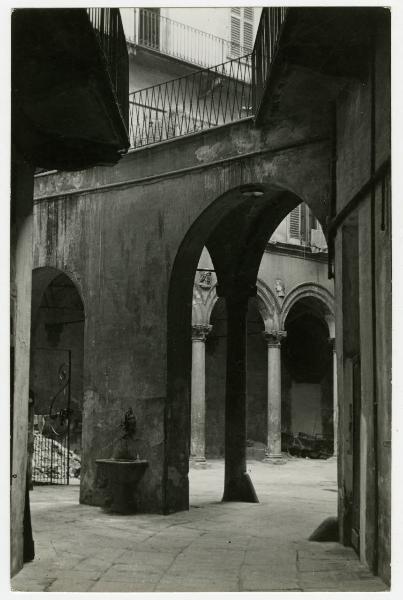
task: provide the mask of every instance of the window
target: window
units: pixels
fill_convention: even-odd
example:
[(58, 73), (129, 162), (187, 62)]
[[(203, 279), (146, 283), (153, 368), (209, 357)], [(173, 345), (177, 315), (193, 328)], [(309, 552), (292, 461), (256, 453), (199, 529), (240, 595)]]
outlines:
[(308, 242), (310, 237), (310, 231), (308, 231), (308, 226), (310, 226), (311, 218), (311, 212), (309, 208), (306, 204), (302, 203), (289, 213), (288, 228), (288, 237), (298, 241), (300, 244), (304, 244)]
[(298, 206), (290, 212), (289, 217), (289, 237), (299, 239), (300, 237), (300, 206)]
[(158, 50), (160, 45), (160, 8), (139, 8), (139, 44), (151, 48)]
[(242, 8), (240, 7), (231, 7), (230, 28), (231, 52), (231, 57), (237, 57), (242, 56), (251, 52), (253, 48), (254, 36), (254, 11), (253, 7)]

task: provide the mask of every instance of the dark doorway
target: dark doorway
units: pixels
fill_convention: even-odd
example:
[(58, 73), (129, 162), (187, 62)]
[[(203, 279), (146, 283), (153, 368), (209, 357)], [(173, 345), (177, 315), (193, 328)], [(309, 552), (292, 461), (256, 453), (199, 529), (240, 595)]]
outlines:
[(66, 484), (79, 482), (80, 472), (82, 418), (83, 364), (84, 307), (76, 287), (70, 278), (64, 274), (57, 274), (45, 288), (40, 290), (36, 297), (35, 276), (34, 272), (31, 348), (30, 387), (33, 404), (29, 426), (33, 443), (30, 455), (32, 484)]

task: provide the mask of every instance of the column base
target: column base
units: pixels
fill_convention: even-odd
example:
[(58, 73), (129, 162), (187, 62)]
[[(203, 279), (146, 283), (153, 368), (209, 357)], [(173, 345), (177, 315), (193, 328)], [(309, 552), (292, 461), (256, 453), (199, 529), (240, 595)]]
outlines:
[(189, 467), (191, 468), (200, 469), (204, 469), (208, 468), (208, 464), (205, 457), (197, 457), (191, 456), (189, 459)]
[(225, 483), (224, 492), (222, 502), (234, 501), (254, 503), (259, 503), (252, 481), (248, 473), (243, 473), (240, 478), (230, 480)]
[(281, 454), (266, 454), (265, 457), (262, 462), (268, 463), (271, 464), (285, 464), (287, 461), (285, 457), (280, 453)]

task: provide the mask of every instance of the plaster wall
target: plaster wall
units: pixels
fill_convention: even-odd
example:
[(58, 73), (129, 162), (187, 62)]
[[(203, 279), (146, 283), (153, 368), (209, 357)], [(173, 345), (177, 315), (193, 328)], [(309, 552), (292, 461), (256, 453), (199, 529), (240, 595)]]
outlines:
[[(264, 252), (260, 266), (258, 277), (268, 285), (272, 291), (276, 289), (276, 279), (281, 279), (285, 285), (285, 294), (287, 294), (294, 288), (299, 285), (310, 283), (318, 284), (328, 290), (333, 296), (334, 288), (334, 284), (333, 280), (328, 279), (327, 268), (327, 262), (313, 259), (309, 260), (309, 253), (306, 258), (296, 255), (281, 253), (281, 251)], [(285, 298), (278, 298), (281, 306)]]
[[(390, 521), (390, 357), (391, 353), (390, 340), (391, 333), (390, 314), (390, 263), (391, 257), (389, 198), (386, 190), (388, 174), (364, 194), (359, 205), (354, 212), (358, 225), (359, 330), (360, 334), (358, 351), (361, 359), (360, 481), (360, 556), (374, 571), (379, 572), (386, 582), (390, 580), (390, 530), (388, 525)], [(337, 211), (341, 211), (390, 155), (390, 104), (388, 19), (384, 18), (377, 22), (369, 55), (369, 79), (353, 85), (339, 98), (337, 110)], [(348, 447), (341, 451), (341, 475), (345, 482), (353, 457), (349, 456)], [(342, 270), (348, 269), (349, 258), (336, 243), (336, 262), (343, 261)], [(352, 376), (344, 372), (344, 390), (339, 393), (341, 404), (346, 401), (346, 378)], [(352, 339), (345, 321), (342, 333), (345, 340)], [(339, 307), (336, 316), (339, 321), (345, 320), (348, 310), (342, 315)], [(341, 420), (345, 428), (348, 418), (345, 413)], [(346, 506), (340, 512), (342, 522), (346, 512)], [(336, 272), (336, 290), (338, 285), (337, 277), (344, 276)], [(347, 356), (344, 348), (344, 363)]]

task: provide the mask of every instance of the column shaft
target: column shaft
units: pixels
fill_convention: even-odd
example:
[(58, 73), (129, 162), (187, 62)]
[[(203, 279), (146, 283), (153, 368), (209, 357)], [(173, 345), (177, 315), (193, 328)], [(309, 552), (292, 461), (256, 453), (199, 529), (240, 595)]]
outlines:
[(285, 337), (286, 333), (282, 331), (264, 333), (268, 348), (267, 355), (267, 441), (266, 460), (270, 462), (274, 461), (278, 462), (283, 460), (281, 449), (281, 428), (282, 424), (281, 417), (281, 339)]
[(211, 328), (210, 326), (194, 326), (192, 329), (193, 333), (192, 338), (192, 365), (191, 388), (191, 446), (190, 450), (191, 458), (195, 463), (205, 463), (205, 413), (206, 409), (205, 402), (205, 339)]
[(227, 310), (227, 359), (225, 413), (225, 480), (223, 501), (233, 501), (259, 502), (249, 476), (246, 472), (246, 352), (247, 330), (247, 311), (248, 299), (226, 298)]
[(268, 458), (281, 458), (281, 347), (279, 342), (277, 345), (268, 345), (268, 421), (267, 444), (267, 452)]

